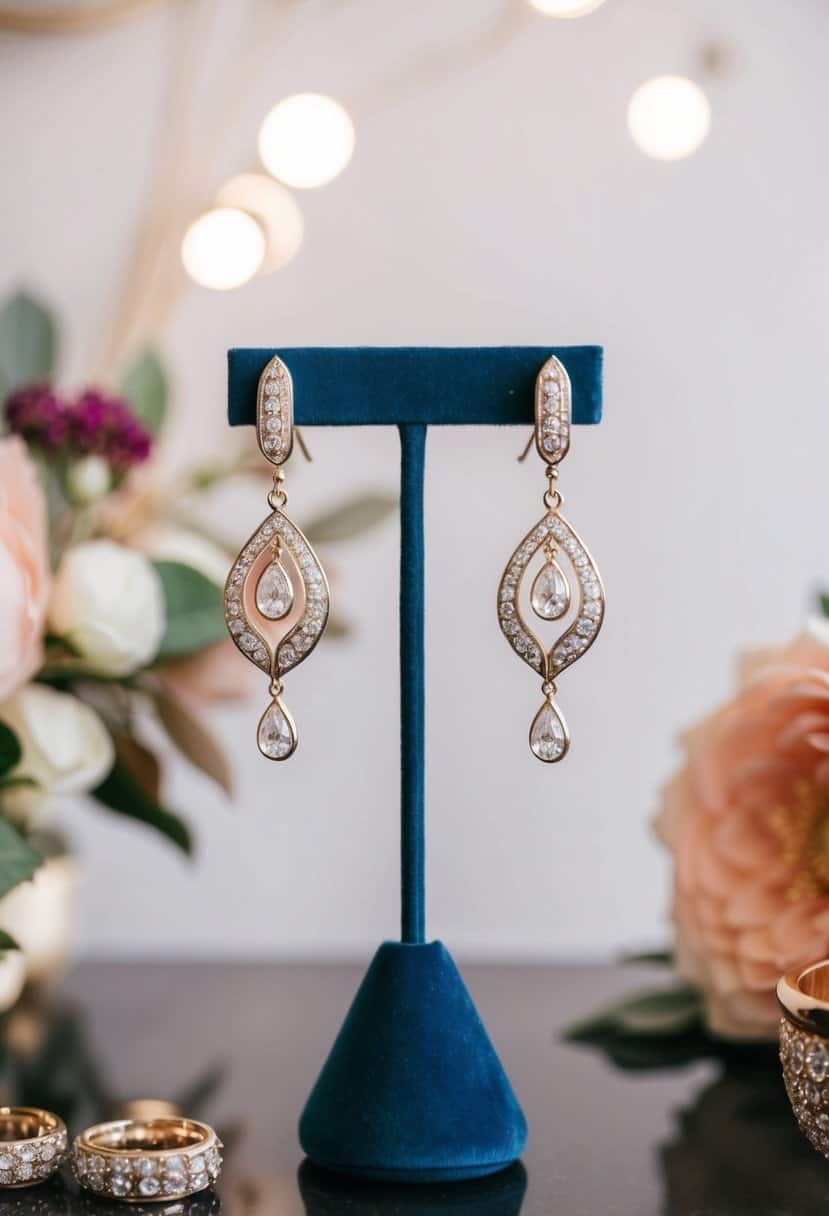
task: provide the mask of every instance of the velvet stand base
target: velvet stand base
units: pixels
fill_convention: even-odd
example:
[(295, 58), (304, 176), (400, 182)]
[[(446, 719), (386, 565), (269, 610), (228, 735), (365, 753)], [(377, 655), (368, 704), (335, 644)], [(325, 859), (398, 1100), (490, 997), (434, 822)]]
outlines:
[(360, 987), (299, 1121), (300, 1144), (310, 1160), (326, 1169), (362, 1178), (404, 1182), (432, 1182), (480, 1178), (506, 1168), (519, 1158), (526, 1142), (526, 1122), (509, 1082), (458, 971), (442, 943), (421, 944), (385, 943), (380, 947)]

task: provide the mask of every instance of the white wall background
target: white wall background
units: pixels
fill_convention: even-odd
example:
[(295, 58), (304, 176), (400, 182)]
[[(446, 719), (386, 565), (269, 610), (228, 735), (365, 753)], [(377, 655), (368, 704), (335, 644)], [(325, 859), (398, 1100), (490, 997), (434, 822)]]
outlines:
[[(540, 700), (535, 680), (498, 637), (493, 594), (504, 559), (538, 511), (542, 469), (514, 461), (525, 436), (500, 430), (442, 431), (429, 437), (428, 800), (429, 929), (467, 956), (594, 955), (663, 938), (669, 872), (647, 826), (676, 757), (675, 734), (730, 689), (735, 650), (796, 631), (814, 589), (828, 573), (825, 542), (827, 449), (826, 364), (827, 287), (826, 52), (829, 12), (821, 0), (609, 0), (592, 17), (564, 23), (533, 16), (494, 56), (469, 64), (450, 54), (436, 81), (380, 109), (358, 100), (431, 48), (490, 23), (497, 7), (481, 0), (391, 6), (381, 0), (297, 4), (288, 34), (260, 50), (266, 70), (245, 83), (228, 139), (215, 148), (194, 107), (199, 153), (216, 155), (217, 179), (252, 162), (257, 121), (278, 97), (307, 87), (354, 100), (359, 142), (351, 168), (329, 188), (304, 194), (306, 245), (288, 269), (227, 296), (189, 287), (163, 336), (181, 410), (172, 453), (213, 448), (224, 436), (224, 350), (233, 344), (469, 344), (602, 342), (606, 349), (606, 420), (600, 429), (577, 432), (561, 478), (569, 513), (600, 560), (610, 604), (602, 641), (560, 684), (575, 743), (566, 764), (550, 770), (528, 756), (525, 730)], [(190, 866), (144, 830), (80, 807), (64, 817), (84, 861), (83, 940), (87, 952), (364, 955), (397, 925), (396, 528), (392, 525), (335, 553), (339, 587), (356, 632), (348, 643), (326, 645), (290, 680), (290, 699), (304, 736), (292, 763), (275, 768), (257, 757), (253, 734), (263, 700), (214, 715), (238, 758), (239, 800), (230, 807), (200, 778), (177, 772), (169, 794), (198, 828), (199, 860)], [(170, 6), (93, 36), (0, 41), (0, 289), (25, 283), (56, 302), (66, 322), (68, 381), (83, 381), (115, 294), (163, 110), (177, 17)], [(675, 165), (645, 160), (626, 135), (625, 104), (638, 82), (668, 70), (696, 75), (713, 101), (714, 129), (699, 154)], [(297, 474), (291, 505), (299, 520), (351, 487), (396, 485), (396, 436), (378, 431), (314, 433), (315, 465)], [(250, 17), (250, 5), (203, 4), (206, 43), (201, 98)], [(262, 505), (245, 497), (232, 505), (240, 541), (257, 520)], [(725, 71), (705, 77), (699, 52), (711, 40), (727, 50)]]

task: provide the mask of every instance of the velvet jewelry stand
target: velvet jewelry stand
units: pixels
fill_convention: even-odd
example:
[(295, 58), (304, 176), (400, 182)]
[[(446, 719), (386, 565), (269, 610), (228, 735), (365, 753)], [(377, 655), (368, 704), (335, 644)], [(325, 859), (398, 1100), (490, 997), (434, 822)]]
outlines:
[(342, 348), (235, 349), (229, 353), (229, 418), (231, 425), (254, 425), (258, 380), (268, 360), (279, 354), (293, 377), (295, 421), (298, 426), (397, 425), (401, 442), (400, 664), (401, 668), (401, 940), (380, 945), (301, 1115), (300, 1144), (311, 1161), (327, 1169), (364, 1178), (408, 1182), (429, 1182), (480, 1178), (506, 1168), (520, 1157), (526, 1142), (526, 1120), (457, 968), (441, 942), (426, 942), (424, 908), (424, 568), (423, 491), (426, 430), (428, 425), (533, 425), (535, 381), (542, 363), (555, 353), (571, 378), (573, 423), (599, 423), (601, 414), (601, 348), (581, 346), (565, 348), (527, 347), (479, 348)]

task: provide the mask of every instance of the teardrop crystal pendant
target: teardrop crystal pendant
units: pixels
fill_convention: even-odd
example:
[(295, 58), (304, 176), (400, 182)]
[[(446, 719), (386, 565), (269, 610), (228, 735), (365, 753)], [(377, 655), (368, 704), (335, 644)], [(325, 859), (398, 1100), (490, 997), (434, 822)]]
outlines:
[(279, 761), (289, 758), (296, 749), (297, 741), (296, 727), (290, 714), (277, 695), (273, 700), (259, 722), (257, 738), (259, 749), (266, 758)]
[(533, 583), (531, 593), (531, 605), (536, 615), (542, 619), (550, 621), (559, 619), (567, 612), (570, 602), (570, 592), (568, 583), (556, 561), (549, 558), (537, 575)]
[(531, 726), (530, 733), (530, 746), (533, 753), (538, 759), (546, 763), (553, 763), (563, 759), (569, 747), (569, 735), (568, 728), (551, 697), (541, 706)]
[(293, 606), (294, 598), (293, 586), (287, 572), (276, 557), (261, 574), (256, 587), (255, 601), (258, 611), (269, 620), (280, 620), (288, 614)]

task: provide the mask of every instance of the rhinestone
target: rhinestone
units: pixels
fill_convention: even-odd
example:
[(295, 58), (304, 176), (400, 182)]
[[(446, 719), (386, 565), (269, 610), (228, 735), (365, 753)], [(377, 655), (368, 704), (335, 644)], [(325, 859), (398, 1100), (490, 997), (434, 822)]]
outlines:
[(112, 1194), (117, 1197), (123, 1197), (129, 1194), (131, 1190), (131, 1182), (129, 1178), (122, 1175), (116, 1175), (111, 1179), (110, 1188)]
[(557, 620), (568, 610), (570, 600), (569, 587), (557, 563), (549, 560), (539, 572), (534, 581), (531, 593), (531, 604), (536, 615), (545, 620)]
[(278, 560), (273, 560), (264, 570), (257, 583), (255, 599), (257, 608), (268, 620), (280, 620), (288, 614), (293, 606), (294, 598), (293, 588), (289, 576)]
[(175, 1156), (169, 1158), (164, 1161), (164, 1170), (167, 1175), (175, 1175), (182, 1176), (185, 1170), (185, 1162), (183, 1158), (179, 1156)]
[(111, 1164), (111, 1169), (113, 1173), (120, 1174), (127, 1174), (131, 1173), (132, 1167), (132, 1161), (128, 1158), (116, 1157)]
[(245, 629), (245, 625), (243, 621), (239, 619), (230, 620), (229, 627), (230, 631), (233, 635), (237, 635), (243, 633)]
[(802, 1071), (804, 1060), (804, 1054), (803, 1043), (800, 1038), (796, 1038), (792, 1046), (792, 1064), (793, 1070), (796, 1074)]
[(530, 738), (531, 751), (544, 762), (552, 762), (562, 758), (566, 749), (566, 737), (562, 721), (557, 711), (551, 702), (545, 702), (534, 719), (531, 729)]
[(40, 1154), (42, 1160), (47, 1162), (52, 1160), (56, 1155), (57, 1151), (57, 1147), (55, 1143), (51, 1141), (46, 1141), (42, 1144)]
[(0, 1157), (0, 1171), (8, 1171), (13, 1169), (15, 1164), (14, 1158), (9, 1153), (3, 1153)]
[(268, 708), (260, 721), (257, 738), (260, 751), (268, 758), (276, 760), (284, 759), (291, 755), (296, 745), (296, 738), (290, 722), (278, 702), (274, 701)]
[(814, 1082), (822, 1083), (829, 1075), (829, 1054), (822, 1043), (814, 1043), (807, 1051), (805, 1057), (806, 1070)]
[(105, 1162), (103, 1158), (97, 1154), (88, 1158), (88, 1168), (90, 1171), (99, 1172), (103, 1171), (105, 1167)]
[(145, 1197), (150, 1197), (156, 1195), (161, 1187), (157, 1178), (146, 1176), (141, 1178), (138, 1184), (138, 1189), (141, 1195)]

